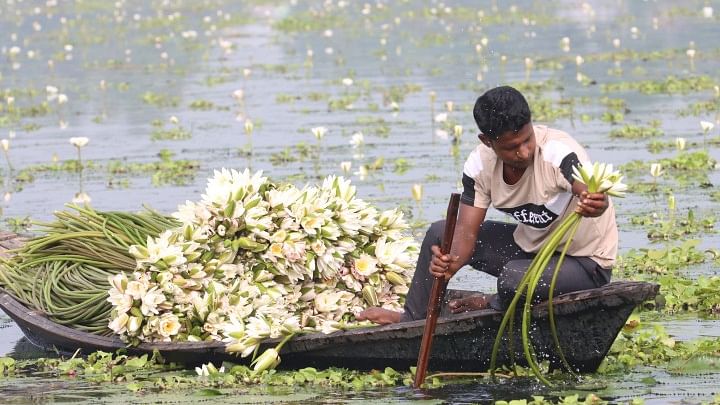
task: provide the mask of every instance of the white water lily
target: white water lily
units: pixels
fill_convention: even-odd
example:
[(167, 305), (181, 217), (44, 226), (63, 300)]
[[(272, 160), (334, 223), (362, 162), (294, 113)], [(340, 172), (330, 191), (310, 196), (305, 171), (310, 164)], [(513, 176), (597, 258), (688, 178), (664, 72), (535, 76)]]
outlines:
[(377, 271), (377, 259), (367, 254), (361, 254), (359, 258), (354, 261), (355, 271), (362, 276), (367, 277), (373, 274)]
[(677, 137), (676, 139), (675, 137), (675, 142), (676, 148), (680, 151), (684, 150), (686, 146), (686, 139), (682, 137)]
[(321, 139), (327, 134), (328, 130), (326, 127), (321, 126), (319, 127), (314, 127), (311, 129), (311, 133), (315, 136), (315, 138), (319, 140)]
[(179, 331), (181, 326), (178, 317), (175, 315), (166, 313), (161, 316), (159, 322), (159, 335), (166, 337), (170, 337), (177, 334)]
[(113, 319), (109, 322), (108, 326), (114, 333), (119, 334), (125, 333), (127, 330), (126, 326), (128, 321), (129, 317), (126, 313), (122, 313)]
[(613, 164), (597, 163), (594, 164), (590, 163), (585, 163), (579, 166), (573, 167), (573, 178), (578, 181), (587, 185), (589, 192), (596, 193), (606, 193), (613, 196), (623, 197), (628, 185), (621, 183), (622, 177), (618, 171), (613, 171)]
[(131, 295), (125, 294), (114, 289), (109, 291), (109, 297), (105, 300), (113, 305), (115, 311), (119, 314), (123, 314), (128, 312), (133, 306), (133, 298)]
[(714, 127), (715, 126), (714, 123), (707, 121), (700, 121), (700, 125), (703, 132), (704, 133), (706, 134), (710, 132)]
[(127, 287), (125, 293), (132, 297), (133, 299), (137, 300), (141, 300), (145, 294), (147, 290), (147, 286), (140, 281), (133, 280), (133, 281), (128, 282)]
[(315, 296), (314, 300), (315, 308), (318, 312), (323, 313), (333, 312), (337, 310), (340, 298), (340, 294), (336, 292), (330, 291), (323, 291)]
[(351, 145), (356, 148), (364, 144), (364, 136), (362, 132), (356, 132), (352, 134), (352, 136), (350, 142)]
[(415, 201), (419, 202), (422, 200), (423, 194), (423, 188), (422, 184), (413, 184), (411, 191), (412, 192), (412, 196)]
[(68, 139), (70, 143), (77, 148), (81, 148), (85, 146), (89, 143), (89, 138), (85, 137), (72, 137)]
[(656, 178), (662, 175), (664, 172), (660, 163), (652, 163), (650, 166), (650, 175)]
[(162, 304), (165, 300), (165, 296), (157, 287), (153, 287), (144, 294), (141, 299), (142, 303), (140, 308), (143, 315), (148, 316), (155, 314), (158, 314), (158, 305)]
[(173, 215), (183, 224), (147, 241), (145, 245), (130, 246), (129, 252), (137, 259), (137, 270), (124, 280), (119, 276), (110, 279), (109, 299), (115, 315), (128, 313), (128, 326), (118, 334), (129, 342), (215, 339), (224, 341), (227, 350), (245, 356), (251, 355), (265, 339), (310, 330), (330, 332), (336, 330), (338, 320), (345, 322), (364, 307), (363, 289), (372, 282), (378, 304), (387, 308), (401, 309), (404, 298), (392, 289), (409, 283), (417, 249), (414, 239), (404, 236), (407, 226), (399, 210), (380, 211), (356, 197), (356, 187), (347, 179), (330, 175), (318, 186), (297, 187), (272, 183), (259, 172), (219, 169), (210, 180), (201, 201), (181, 204)]

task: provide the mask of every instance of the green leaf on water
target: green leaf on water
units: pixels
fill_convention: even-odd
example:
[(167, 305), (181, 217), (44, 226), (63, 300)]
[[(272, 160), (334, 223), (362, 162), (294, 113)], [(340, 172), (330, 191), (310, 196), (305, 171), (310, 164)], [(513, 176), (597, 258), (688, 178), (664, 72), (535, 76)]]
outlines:
[(142, 389), (142, 385), (138, 382), (133, 382), (126, 385), (127, 389), (133, 392), (136, 392)]
[(201, 389), (197, 391), (195, 391), (194, 396), (209, 397), (219, 396), (224, 395), (221, 391), (214, 389), (207, 388), (205, 389)]
[(655, 378), (651, 377), (646, 377), (641, 379), (641, 382), (646, 385), (653, 386), (657, 384), (657, 380)]

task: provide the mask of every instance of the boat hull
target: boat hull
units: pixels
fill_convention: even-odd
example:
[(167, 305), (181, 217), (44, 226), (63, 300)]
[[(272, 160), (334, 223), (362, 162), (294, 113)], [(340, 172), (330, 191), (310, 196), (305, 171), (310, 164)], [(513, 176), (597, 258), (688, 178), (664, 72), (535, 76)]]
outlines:
[[(616, 282), (600, 288), (561, 295), (554, 299), (555, 316), (560, 343), (566, 358), (573, 368), (580, 372), (591, 372), (597, 369), (634, 308), (657, 294), (658, 285), (640, 282)], [(389, 368), (406, 369), (416, 364), (425, 320), (394, 324), (325, 334), (318, 333), (299, 336), (288, 342), (281, 351), (282, 367), (288, 368), (315, 367), (321, 368), (333, 366), (355, 369)], [(167, 361), (194, 365), (210, 362), (217, 364), (223, 361), (247, 364), (247, 360), (225, 352), (223, 342), (190, 342), (144, 343), (135, 347), (128, 347), (117, 337), (96, 335), (72, 329), (52, 322), (38, 311), (31, 310), (0, 289), (0, 306), (20, 327), (30, 342), (43, 349), (55, 352), (72, 353), (79, 349), (84, 355), (98, 350), (113, 351), (125, 348), (129, 354), (151, 353), (157, 349)], [(502, 312), (489, 309), (440, 317), (437, 326), (429, 366), (433, 370), (485, 371), (489, 367), (491, 351), (502, 317)], [(533, 307), (531, 340), (541, 360), (548, 359), (553, 366), (561, 365), (551, 334), (547, 314), (547, 305), (543, 303)], [(514, 322), (513, 338), (514, 358), (523, 365), (520, 338), (520, 318)], [(498, 357), (498, 365), (509, 365), (511, 361), (508, 338), (505, 338)], [(270, 339), (262, 347), (271, 347), (278, 341)]]

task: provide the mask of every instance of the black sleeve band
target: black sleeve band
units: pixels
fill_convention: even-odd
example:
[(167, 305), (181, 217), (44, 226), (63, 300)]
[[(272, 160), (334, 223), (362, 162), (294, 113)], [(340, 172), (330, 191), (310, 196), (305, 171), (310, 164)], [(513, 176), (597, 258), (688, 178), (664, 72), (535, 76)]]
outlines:
[(463, 191), (461, 195), (461, 201), (467, 205), (474, 206), (475, 200), (475, 181), (469, 176), (463, 173), (462, 181), (463, 187)]
[(563, 175), (568, 182), (572, 185), (574, 181), (573, 174), (573, 167), (579, 167), (580, 163), (576, 153), (572, 152), (564, 157), (560, 165), (560, 169)]

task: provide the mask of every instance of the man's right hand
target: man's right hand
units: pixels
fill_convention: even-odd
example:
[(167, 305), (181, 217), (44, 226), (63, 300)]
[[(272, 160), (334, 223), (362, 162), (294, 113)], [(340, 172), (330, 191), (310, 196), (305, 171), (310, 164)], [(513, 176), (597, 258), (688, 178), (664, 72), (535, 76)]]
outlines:
[(452, 256), (448, 254), (443, 254), (437, 245), (433, 245), (431, 248), (433, 255), (430, 265), (430, 273), (437, 278), (445, 277), (445, 280), (449, 280), (459, 269), (462, 265), (459, 261), (459, 256)]

